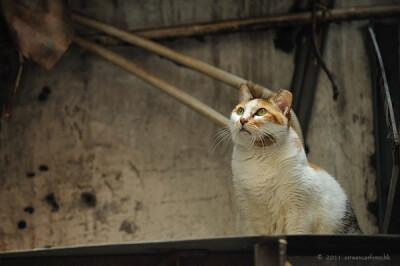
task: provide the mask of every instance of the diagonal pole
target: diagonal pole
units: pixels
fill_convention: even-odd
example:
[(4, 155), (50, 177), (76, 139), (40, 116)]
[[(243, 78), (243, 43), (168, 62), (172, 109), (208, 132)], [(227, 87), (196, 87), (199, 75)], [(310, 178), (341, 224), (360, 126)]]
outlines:
[(200, 101), (158, 77), (145, 70), (126, 58), (111, 51), (101, 46), (85, 40), (77, 35), (74, 40), (75, 43), (83, 48), (100, 56), (108, 60), (122, 68), (163, 91), (179, 101), (183, 103), (217, 124), (225, 127), (229, 125), (229, 119), (226, 117)]

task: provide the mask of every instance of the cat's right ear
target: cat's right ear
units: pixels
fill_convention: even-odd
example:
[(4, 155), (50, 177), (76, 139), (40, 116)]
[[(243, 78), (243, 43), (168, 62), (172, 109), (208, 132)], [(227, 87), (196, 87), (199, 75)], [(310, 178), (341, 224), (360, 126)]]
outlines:
[(283, 115), (287, 116), (290, 114), (290, 110), (292, 105), (292, 97), (293, 99), (292, 93), (286, 90), (282, 89), (280, 89), (277, 93), (272, 99), (272, 100), (281, 111), (282, 111)]
[(246, 84), (241, 84), (239, 88), (239, 100), (240, 102), (247, 101), (253, 99), (253, 97), (249, 89)]

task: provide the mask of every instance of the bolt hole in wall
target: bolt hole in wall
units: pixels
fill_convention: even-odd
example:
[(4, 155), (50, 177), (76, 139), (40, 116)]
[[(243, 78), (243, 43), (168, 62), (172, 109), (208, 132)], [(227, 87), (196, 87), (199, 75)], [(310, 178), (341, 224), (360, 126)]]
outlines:
[(19, 221), (17, 225), (19, 229), (25, 229), (27, 226), (26, 222), (24, 220), (20, 220), (22, 221)]
[(27, 174), (26, 174), (28, 178), (34, 178), (36, 174), (33, 172), (27, 172)]
[(45, 172), (49, 171), (49, 167), (46, 165), (40, 165), (38, 169), (43, 172)]
[(51, 92), (51, 91), (50, 87), (46, 86), (44, 86), (41, 91), (39, 95), (38, 96), (38, 100), (39, 102), (43, 102), (47, 101), (49, 96)]
[(92, 194), (94, 193), (87, 192), (83, 192), (81, 195), (81, 199), (84, 204), (88, 207), (92, 207), (93, 208), (95, 207), (97, 202), (96, 195)]
[[(24, 72), (11, 118), (1, 124), (0, 177), (6, 179), (0, 202), (9, 202), (0, 206), (0, 232), (5, 232), (6, 249), (20, 249), (98, 243), (223, 236), (235, 234), (235, 219), (231, 184), (230, 147), (218, 149), (212, 155), (209, 148), (219, 127), (145, 83), (99, 58), (73, 45), (52, 69), (47, 71), (27, 60), (24, 64)], [(369, 233), (376, 232), (375, 217), (367, 211), (368, 202), (376, 200), (373, 171), (366, 160), (373, 151), (372, 121), (353, 125), (352, 114), (356, 113), (361, 117), (372, 117), (369, 91), (370, 83), (365, 67), (368, 63), (359, 29), (360, 24), (347, 23), (342, 25), (330, 25), (324, 57), (343, 86), (337, 103), (332, 102), (330, 83), (320, 74), (308, 134), (307, 148), (311, 161), (326, 169), (336, 177), (349, 195), (363, 230)], [(138, 29), (286, 13), (294, 1), (217, 1), (188, 1), (184, 6), (174, 1), (95, 1), (86, 6), (80, 1), (69, 1), (73, 10), (126, 29)], [(263, 30), (205, 37), (176, 39), (161, 42), (178, 51), (184, 53), (273, 89), (290, 88), (295, 59), (294, 50), (288, 53), (277, 50), (274, 45), (275, 30)], [(126, 45), (118, 45), (110, 48), (133, 60), (145, 68), (228, 116), (237, 102), (237, 90), (137, 48)], [(38, 236), (34, 239), (18, 226), (22, 222)], [(13, 202), (14, 195), (21, 195), (22, 200)], [(11, 219), (15, 210), (20, 211), (17, 218)], [(346, 1), (346, 5), (357, 5), (356, 1)], [(361, 91), (366, 96), (362, 99), (357, 98)], [(353, 136), (363, 136), (362, 142)], [(374, 1), (365, 1), (366, 6)], [(29, 220), (30, 215), (34, 215), (35, 219)]]
[(30, 206), (25, 207), (24, 210), (23, 208), (24, 212), (31, 214), (33, 214), (35, 210), (34, 207)]
[(51, 211), (54, 212), (60, 211), (59, 210), (60, 208), (55, 196), (54, 193), (50, 193), (46, 195), (43, 200), (51, 207)]

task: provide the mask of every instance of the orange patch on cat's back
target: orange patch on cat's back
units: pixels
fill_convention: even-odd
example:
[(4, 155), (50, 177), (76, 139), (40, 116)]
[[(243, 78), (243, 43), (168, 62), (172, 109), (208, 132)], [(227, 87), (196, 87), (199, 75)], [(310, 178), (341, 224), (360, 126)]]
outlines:
[(316, 165), (310, 162), (308, 162), (308, 166), (309, 166), (315, 170), (317, 171), (321, 171), (322, 169)]
[(297, 137), (295, 140), (296, 147), (300, 150), (303, 149), (303, 146), (301, 141), (300, 138)]
[(300, 150), (304, 149), (303, 148), (303, 145), (301, 140), (298, 136), (296, 132), (293, 128), (294, 127), (290, 126), (290, 130), (292, 134), (295, 133), (296, 137), (295, 136), (293, 143), (294, 141), (295, 146)]

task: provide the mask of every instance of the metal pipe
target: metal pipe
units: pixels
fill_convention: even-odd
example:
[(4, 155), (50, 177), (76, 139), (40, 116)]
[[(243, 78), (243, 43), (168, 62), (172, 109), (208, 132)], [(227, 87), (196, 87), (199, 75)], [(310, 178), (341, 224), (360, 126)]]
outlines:
[[(242, 31), (245, 30), (255, 30), (275, 27), (290, 26), (296, 26), (300, 25), (311, 24), (312, 16), (311, 12), (301, 12), (301, 13), (278, 15), (263, 17), (242, 19), (208, 23), (194, 24), (162, 28), (138, 30), (130, 31), (142, 37), (152, 39), (159, 39), (185, 37), (198, 36), (221, 33)], [(370, 6), (350, 7), (333, 9), (326, 11), (317, 11), (316, 16), (318, 23), (325, 22), (336, 22), (346, 20), (360, 20), (364, 19), (395, 16), (400, 14), (400, 5), (384, 5), (380, 6)]]
[(77, 35), (74, 40), (75, 43), (83, 48), (92, 52), (110, 61), (118, 66), (135, 75), (152, 85), (163, 91), (196, 111), (200, 114), (211, 120), (217, 124), (224, 127), (229, 125), (229, 119), (200, 101), (160, 78), (143, 69), (131, 61), (101, 46), (85, 40)]
[(368, 27), (368, 31), (377, 60), (377, 64), (381, 75), (382, 83), (381, 91), (384, 104), (384, 112), (385, 112), (387, 128), (389, 132), (387, 137), (391, 143), (393, 160), (392, 174), (390, 179), (390, 183), (382, 226), (382, 232), (386, 234), (388, 233), (391, 218), (393, 209), (393, 205), (396, 192), (397, 183), (399, 178), (399, 154), (400, 138), (397, 129), (390, 93), (383, 61), (374, 31), (371, 27)]

